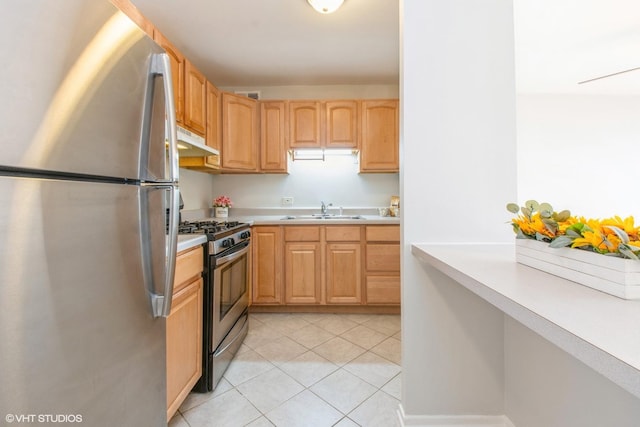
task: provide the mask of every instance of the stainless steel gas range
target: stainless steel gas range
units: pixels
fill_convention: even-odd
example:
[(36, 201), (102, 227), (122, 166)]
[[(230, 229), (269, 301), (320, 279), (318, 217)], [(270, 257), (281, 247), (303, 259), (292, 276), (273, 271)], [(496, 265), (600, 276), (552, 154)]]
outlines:
[(203, 234), (207, 236), (204, 264), (205, 277), (203, 323), (203, 375), (195, 386), (193, 391), (206, 392), (214, 389), (236, 353), (248, 331), (249, 273), (250, 228), (249, 224), (237, 222), (218, 222), (214, 220), (204, 220), (204, 221), (180, 222), (179, 234)]

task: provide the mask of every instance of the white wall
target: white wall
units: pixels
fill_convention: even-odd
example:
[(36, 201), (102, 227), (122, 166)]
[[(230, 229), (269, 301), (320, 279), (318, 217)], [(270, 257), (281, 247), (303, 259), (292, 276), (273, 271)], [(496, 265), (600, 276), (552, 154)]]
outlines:
[[(411, 242), (487, 242), (512, 241), (512, 231), (505, 223), (510, 217), (503, 206), (516, 196), (515, 95), (512, 3), (499, 0), (442, 0), (438, 1), (402, 0), (401, 5), (401, 141), (402, 252), (403, 356), (402, 404), (407, 415), (474, 414), (503, 414), (502, 372), (496, 367), (502, 363), (502, 315), (433, 270), (423, 267), (410, 253)], [(452, 385), (450, 378), (459, 379)], [(484, 330), (478, 325), (489, 325)]]
[(637, 427), (640, 422), (640, 403), (637, 398), (521, 324), (505, 315), (505, 407), (510, 420), (518, 427), (602, 427), (606, 426), (625, 427)]
[(184, 204), (184, 210), (190, 210), (205, 209), (212, 206), (213, 183), (214, 179), (212, 175), (181, 168), (179, 172), (180, 176), (180, 189)]
[(576, 214), (592, 217), (640, 215), (640, 198), (636, 197), (634, 188), (640, 180), (640, 169), (638, 165), (638, 154), (640, 150), (640, 96), (607, 96), (599, 95), (525, 94), (517, 97), (518, 175), (518, 203), (531, 199), (550, 202), (557, 210), (568, 209)]

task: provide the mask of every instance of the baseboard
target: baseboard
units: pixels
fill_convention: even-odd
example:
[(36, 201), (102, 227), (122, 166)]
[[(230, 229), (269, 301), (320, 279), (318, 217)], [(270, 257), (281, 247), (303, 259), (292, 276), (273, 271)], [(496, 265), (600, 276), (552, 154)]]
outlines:
[(407, 427), (516, 427), (505, 415), (488, 416), (482, 415), (463, 415), (459, 416), (447, 415), (409, 415), (405, 414), (402, 404), (400, 404), (397, 413), (401, 427)]

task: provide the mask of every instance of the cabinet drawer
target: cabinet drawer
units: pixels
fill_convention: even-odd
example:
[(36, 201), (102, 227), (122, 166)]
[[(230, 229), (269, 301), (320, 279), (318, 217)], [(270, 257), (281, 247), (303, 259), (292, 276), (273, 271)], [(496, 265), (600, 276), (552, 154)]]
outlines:
[(361, 230), (360, 226), (326, 226), (326, 241), (360, 241), (361, 237)]
[(366, 299), (367, 303), (378, 304), (399, 304), (401, 299), (400, 286), (400, 276), (366, 276)]
[(400, 228), (398, 225), (394, 225), (388, 226), (383, 225), (381, 226), (366, 226), (366, 240), (369, 241), (394, 242), (400, 242)]
[(400, 271), (400, 244), (366, 244), (366, 271), (380, 271), (391, 272)]
[(188, 284), (190, 279), (201, 274), (203, 270), (204, 261), (203, 256), (203, 250), (202, 246), (198, 246), (198, 247), (181, 252), (177, 256), (174, 280), (174, 294)]
[(320, 241), (320, 227), (316, 226), (287, 226), (284, 230), (285, 241)]

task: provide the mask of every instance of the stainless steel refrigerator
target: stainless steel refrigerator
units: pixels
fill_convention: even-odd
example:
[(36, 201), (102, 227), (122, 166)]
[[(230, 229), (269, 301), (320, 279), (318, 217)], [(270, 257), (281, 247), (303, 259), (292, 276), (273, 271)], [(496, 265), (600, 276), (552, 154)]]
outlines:
[(0, 50), (4, 58), (0, 73), (0, 417), (0, 424), (12, 422), (34, 425), (80, 423), (91, 426), (166, 426), (165, 316), (169, 313), (175, 263), (179, 189), (175, 123), (169, 61), (160, 48), (106, 0), (25, 1), (0, 5)]

